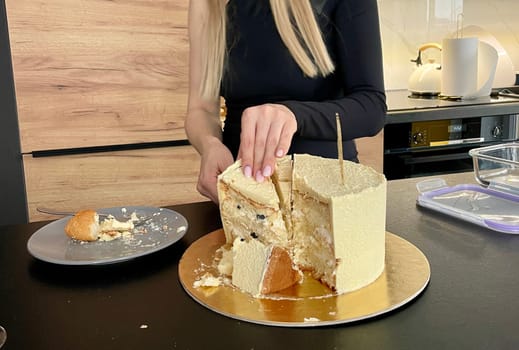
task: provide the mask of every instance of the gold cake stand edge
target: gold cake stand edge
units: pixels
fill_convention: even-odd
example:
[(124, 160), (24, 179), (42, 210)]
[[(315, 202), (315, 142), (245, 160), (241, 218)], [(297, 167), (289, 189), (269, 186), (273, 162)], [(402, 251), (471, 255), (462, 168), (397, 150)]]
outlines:
[(430, 281), (430, 265), (425, 255), (413, 244), (394, 234), (386, 231), (386, 260), (384, 272), (372, 283), (358, 290), (338, 295), (332, 293), (319, 283), (310, 278), (305, 278), (300, 285), (284, 291), (283, 295), (264, 298), (256, 298), (227, 284), (216, 287), (194, 287), (194, 282), (207, 272), (217, 275), (214, 259), (216, 250), (225, 243), (223, 230), (219, 229), (201, 237), (187, 248), (179, 262), (179, 279), (186, 293), (203, 306), (215, 312), (234, 319), (263, 325), (289, 327), (316, 327), (349, 323), (376, 317), (402, 307), (420, 295)]

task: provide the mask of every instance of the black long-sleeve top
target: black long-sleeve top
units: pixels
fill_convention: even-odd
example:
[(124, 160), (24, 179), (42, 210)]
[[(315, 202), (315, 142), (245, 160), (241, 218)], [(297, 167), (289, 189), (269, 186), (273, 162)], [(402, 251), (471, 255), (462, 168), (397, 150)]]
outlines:
[(345, 159), (356, 160), (357, 153), (353, 139), (374, 135), (383, 128), (386, 109), (382, 64), (382, 57), (377, 0), (311, 0), (327, 47), (336, 67), (335, 72), (325, 77), (310, 78), (305, 76), (288, 51), (277, 31), (268, 0), (229, 0), (227, 7), (228, 22), (227, 42), (230, 49), (226, 64), (221, 92), (227, 103), (227, 116), (223, 134), (224, 142), (236, 156), (239, 147), (241, 114), (246, 107), (268, 103), (277, 103), (285, 105), (294, 112), (298, 126), (289, 153), (307, 153), (333, 158), (337, 157), (336, 112), (340, 115)]

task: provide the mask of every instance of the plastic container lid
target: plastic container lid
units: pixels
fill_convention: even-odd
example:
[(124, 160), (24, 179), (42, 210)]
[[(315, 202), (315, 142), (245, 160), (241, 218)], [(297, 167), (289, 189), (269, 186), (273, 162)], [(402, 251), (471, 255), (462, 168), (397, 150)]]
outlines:
[(433, 178), (418, 183), (417, 188), (420, 194), (417, 200), (417, 204), (472, 223), (488, 228), (495, 231), (513, 234), (519, 234), (519, 195), (483, 187), (476, 185), (465, 184), (448, 187), (445, 181), (440, 178)]

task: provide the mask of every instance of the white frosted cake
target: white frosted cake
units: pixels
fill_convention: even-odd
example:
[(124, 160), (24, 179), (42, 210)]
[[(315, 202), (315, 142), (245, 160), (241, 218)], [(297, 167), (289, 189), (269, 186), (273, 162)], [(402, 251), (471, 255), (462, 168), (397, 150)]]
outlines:
[[(232, 283), (239, 288), (256, 296), (265, 295), (297, 283), (301, 278), (298, 270), (311, 272), (312, 276), (338, 293), (356, 290), (373, 282), (384, 271), (385, 249), (386, 182), (385, 176), (369, 167), (344, 160), (344, 184), (341, 180), (339, 160), (306, 155), (294, 155), (293, 160), (288, 156), (279, 160), (273, 176), (261, 183), (244, 176), (239, 160), (220, 175), (218, 183), (221, 216), (227, 243), (233, 245)], [(284, 251), (289, 259), (273, 259), (272, 251)], [(270, 287), (273, 280), (285, 280), (276, 287)]]

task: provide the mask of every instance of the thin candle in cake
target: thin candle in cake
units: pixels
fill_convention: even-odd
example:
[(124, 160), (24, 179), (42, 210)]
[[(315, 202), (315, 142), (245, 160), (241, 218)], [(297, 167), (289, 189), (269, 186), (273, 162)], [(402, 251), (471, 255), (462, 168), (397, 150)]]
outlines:
[(344, 171), (343, 148), (342, 135), (340, 118), (338, 113), (336, 113), (337, 136), (338, 157), (340, 169), (341, 179), (341, 184), (345, 183), (344, 175)]

